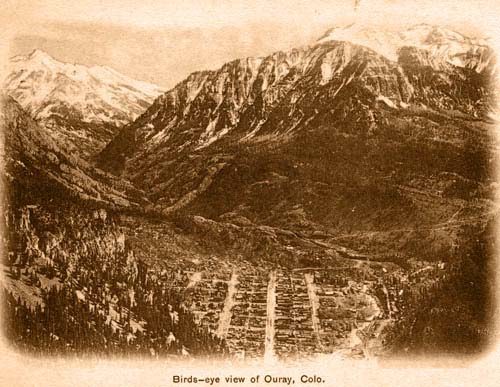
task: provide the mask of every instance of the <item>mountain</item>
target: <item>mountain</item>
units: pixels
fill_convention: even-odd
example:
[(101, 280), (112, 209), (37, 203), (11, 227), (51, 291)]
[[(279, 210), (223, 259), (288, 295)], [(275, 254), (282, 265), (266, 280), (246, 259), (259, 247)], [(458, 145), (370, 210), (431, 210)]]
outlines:
[[(174, 279), (181, 283), (182, 277), (172, 270), (166, 279), (166, 270), (161, 270), (140, 258), (155, 251), (148, 242), (165, 243), (147, 234), (157, 225), (146, 218), (142, 210), (147, 202), (143, 194), (127, 182), (106, 174), (73, 154), (67, 152), (10, 96), (0, 98), (0, 122), (2, 167), (0, 175), (5, 200), (2, 204), (3, 258), (1, 266), (4, 328), (5, 337), (17, 351), (32, 354), (72, 356), (76, 353), (109, 356), (152, 356), (151, 351), (159, 337), (168, 338), (171, 345), (155, 347), (154, 356), (172, 359), (186, 353), (193, 357), (220, 356), (228, 351), (225, 343), (200, 326), (193, 313), (182, 304), (182, 293), (171, 286)], [(191, 244), (174, 235), (167, 225), (162, 231), (162, 237), (168, 232), (168, 250), (191, 260), (197, 252)], [(124, 319), (97, 289), (103, 281), (112, 287), (113, 300), (125, 300), (134, 293), (134, 302), (127, 305), (126, 330)], [(155, 305), (145, 312), (146, 298), (160, 282), (170, 291), (155, 293)], [(124, 228), (123, 218), (140, 222), (139, 227)], [(134, 236), (145, 246), (138, 250), (134, 244)], [(115, 308), (124, 308), (120, 302)]]
[[(421, 47), (405, 46), (399, 50), (397, 60), (392, 60), (367, 47), (347, 42), (323, 38), (317, 45), (273, 54), (264, 58), (249, 58), (232, 61), (217, 70), (197, 72), (157, 99), (148, 110), (133, 123), (125, 126), (99, 156), (101, 167), (122, 174), (149, 193), (157, 208), (168, 213), (185, 206), (214, 188), (214, 180), (234, 178), (232, 187), (212, 195), (213, 209), (220, 207), (234, 191), (248, 192), (259, 187), (268, 190), (289, 188), (293, 181), (306, 191), (313, 190), (317, 183), (331, 190), (333, 182), (338, 186), (381, 179), (403, 172), (399, 184), (407, 185), (420, 177), (411, 158), (420, 159), (430, 168), (423, 179), (442, 172), (457, 173), (466, 180), (487, 174), (468, 165), (461, 153), (470, 142), (489, 141), (484, 137), (469, 138), (474, 131), (484, 131), (481, 127), (494, 102), (490, 85), (493, 62), (481, 63), (472, 68), (456, 66), (443, 57)], [(456, 167), (450, 168), (442, 165), (448, 157)], [(243, 157), (250, 157), (252, 165), (241, 165)], [(334, 170), (324, 165), (325, 160), (329, 160)], [(274, 211), (265, 211), (266, 218)], [(314, 175), (318, 180), (308, 182)], [(435, 160), (439, 153), (442, 160)]]
[(348, 41), (370, 48), (391, 60), (396, 61), (398, 57), (398, 51), (405, 47), (413, 47), (427, 51), (432, 58), (434, 66), (440, 62), (449, 63), (459, 67), (469, 68), (479, 72), (489, 69), (495, 58), (494, 52), (489, 46), (487, 40), (467, 37), (457, 32), (443, 27), (424, 24), (417, 25), (398, 31), (385, 30), (377, 28), (372, 28), (354, 23), (344, 27), (335, 27), (327, 31), (317, 42), (321, 43), (332, 41)]
[(0, 127), (4, 136), (2, 160), (3, 169), (2, 182), (10, 198), (9, 204), (13, 205), (12, 201), (26, 202), (44, 200), (50, 202), (54, 200), (75, 201), (85, 203), (86, 207), (109, 208), (125, 210), (139, 210), (146, 201), (143, 194), (128, 183), (99, 170), (77, 156), (61, 148), (48, 133), (47, 129), (36, 122), (15, 100), (8, 96), (3, 96), (1, 102)]
[[(242, 257), (256, 267), (336, 272), (345, 266), (364, 269), (357, 279), (340, 270), (339, 281), (366, 283), (369, 265), (377, 268), (371, 280), (388, 285), (374, 290), (382, 304), (387, 300), (388, 326), (381, 325), (376, 336), (388, 338), (381, 346), (397, 354), (474, 353), (484, 348), (488, 333), (493, 235), (491, 228), (499, 213), (494, 203), (498, 185), (493, 166), (500, 161), (494, 122), (489, 118), (495, 107), (494, 80), (497, 68), (490, 48), (481, 42), (443, 28), (419, 26), (402, 33), (359, 34), (366, 40), (352, 38), (347, 31), (331, 30), (313, 46), (275, 53), (263, 58), (237, 59), (216, 70), (195, 72), (159, 98), (134, 122), (125, 126), (97, 157), (100, 167), (127, 179), (148, 194), (149, 209), (173, 219), (179, 232), (186, 234), (213, 256), (226, 256), (229, 263)], [(329, 318), (343, 312), (337, 305)], [(400, 276), (383, 274), (396, 268)], [(327, 315), (321, 305), (320, 319)]]
[[(50, 128), (30, 118), (13, 99), (7, 99), (2, 133), (6, 133), (6, 178), (21, 209), (6, 217), (14, 226), (10, 253), (13, 281), (28, 281), (28, 269), (33, 249), (16, 248), (16, 238), (36, 247), (39, 239), (61, 251), (49, 255), (56, 267), (48, 268), (46, 256), (35, 251), (42, 281), (47, 271), (64, 280), (78, 299), (101, 299), (110, 326), (122, 320), (122, 313), (113, 313), (112, 303), (131, 311), (117, 339), (135, 344), (134, 320), (152, 330), (149, 339), (138, 343), (148, 350), (168, 336), (168, 319), (158, 317), (172, 306), (166, 293), (192, 310), (200, 321), (227, 340), (231, 351), (287, 357), (286, 353), (338, 353), (344, 347), (364, 356), (378, 355), (378, 350), (372, 352), (371, 341), (383, 351), (394, 344), (396, 351), (436, 350), (475, 353), (489, 335), (487, 324), (493, 237), (491, 227), (499, 210), (493, 206), (498, 184), (493, 172), (500, 146), (494, 135), (495, 124), (489, 117), (496, 104), (492, 80), (496, 76), (495, 63), (489, 55), (455, 56), (476, 42), (466, 37), (459, 51), (450, 49), (461, 35), (438, 29), (441, 33), (424, 41), (415, 38), (395, 43), (393, 54), (329, 32), (314, 45), (258, 58), (237, 59), (216, 70), (196, 72), (159, 97), (134, 121), (126, 124), (95, 158), (101, 171), (49, 136)], [(81, 314), (75, 319), (92, 338), (102, 317), (97, 306), (90, 326)], [(104, 220), (86, 210), (89, 205), (114, 209)], [(199, 342), (188, 319), (181, 342)], [(117, 303), (106, 301), (103, 291), (119, 292)], [(74, 198), (76, 205), (64, 212), (66, 198)], [(376, 37), (384, 48), (392, 34)], [(65, 256), (74, 253), (70, 272)], [(135, 308), (128, 300), (131, 294), (139, 300)], [(51, 243), (53, 233), (66, 243)], [(45, 300), (55, 304), (56, 295)]]
[[(316, 45), (273, 54), (267, 57), (234, 60), (214, 71), (197, 71), (160, 97), (134, 122), (125, 126), (98, 156), (100, 167), (125, 177), (146, 192), (155, 210), (165, 214), (184, 213), (242, 226), (263, 226), (309, 233), (320, 232), (330, 235), (364, 232), (384, 232), (381, 236), (412, 253), (433, 254), (420, 249), (422, 245), (432, 246), (435, 241), (434, 231), (407, 233), (403, 239), (397, 230), (429, 228), (446, 221), (454, 213), (483, 213), (487, 206), (470, 198), (487, 198), (492, 188), (492, 124), (487, 117), (493, 106), (492, 76), (494, 63), (489, 60), (473, 66), (457, 66), (421, 46), (403, 46), (394, 61), (370, 48), (349, 42), (323, 38)], [(353, 247), (367, 247), (363, 241), (350, 241)], [(446, 238), (449, 244), (456, 243), (453, 232)], [(390, 254), (390, 250), (377, 243), (381, 253)], [(439, 243), (429, 249), (447, 249)], [(450, 43), (458, 36), (451, 34)]]
[(14, 98), (35, 119), (43, 125), (62, 146), (88, 159), (101, 149), (116, 133), (119, 127), (133, 120), (147, 108), (162, 91), (159, 87), (127, 77), (108, 67), (95, 66), (91, 67), (60, 62), (41, 50), (35, 50), (28, 55), (13, 57), (10, 61), (10, 73), (4, 83), (4, 91)]

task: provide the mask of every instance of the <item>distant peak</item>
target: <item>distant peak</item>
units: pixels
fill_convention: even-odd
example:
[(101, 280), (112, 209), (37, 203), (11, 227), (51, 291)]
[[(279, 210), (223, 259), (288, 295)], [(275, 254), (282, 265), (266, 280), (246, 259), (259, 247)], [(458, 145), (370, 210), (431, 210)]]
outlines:
[(53, 58), (48, 54), (42, 50), (37, 48), (38, 49), (34, 49), (28, 56), (29, 59), (48, 59), (53, 60)]
[(423, 23), (413, 25), (387, 26), (354, 23), (346, 26), (337, 26), (328, 30), (316, 43), (320, 44), (335, 41), (346, 41), (369, 48), (392, 61), (397, 61), (399, 56), (398, 52), (403, 47), (413, 47), (431, 52), (436, 60), (447, 62), (460, 67), (475, 66), (470, 58), (470, 53), (477, 52), (478, 49), (487, 49), (487, 40), (469, 37), (446, 26), (435, 25)]
[(427, 23), (424, 22), (420, 23), (414, 24), (409, 27), (410, 29), (413, 28), (434, 28), (437, 26)]
[(389, 35), (393, 33), (407, 34), (414, 33), (422, 35), (422, 39), (429, 37), (439, 37), (443, 39), (458, 40), (462, 40), (466, 38), (466, 36), (458, 32), (443, 26), (434, 25), (426, 23), (422, 23), (397, 27), (392, 27), (376, 25), (365, 25), (356, 22), (348, 24), (342, 25), (337, 25), (327, 30), (318, 40), (320, 42), (328, 40), (334, 40), (338, 38), (340, 40), (345, 40), (349, 37), (358, 35), (360, 34), (368, 36), (369, 33), (384, 34), (388, 34)]
[(340, 30), (347, 30), (352, 28), (355, 27), (356, 23), (355, 22), (351, 23), (342, 25), (337, 25), (330, 28), (318, 39), (318, 41), (322, 41), (321, 40), (329, 37), (332, 33), (337, 32)]
[(44, 51), (40, 49), (35, 49), (26, 55), (18, 55), (10, 58), (11, 63), (16, 64), (18, 67), (19, 65), (26, 66), (24, 65), (33, 66), (37, 66), (44, 65), (49, 67), (60, 66), (62, 63), (53, 58), (53, 57)]

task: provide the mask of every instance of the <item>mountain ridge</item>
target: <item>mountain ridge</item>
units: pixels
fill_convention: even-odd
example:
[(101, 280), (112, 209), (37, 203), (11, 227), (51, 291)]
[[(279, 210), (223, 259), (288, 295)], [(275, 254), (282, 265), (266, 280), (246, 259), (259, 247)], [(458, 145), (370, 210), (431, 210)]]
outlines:
[(127, 77), (106, 66), (88, 66), (60, 62), (41, 50), (36, 49), (29, 54), (16, 56), (10, 59), (10, 72), (4, 82), (4, 91), (20, 103), (23, 108), (50, 130), (53, 137), (57, 139), (88, 160), (109, 141), (120, 127), (134, 119), (145, 110), (154, 99), (164, 91), (159, 87)]
[[(202, 217), (217, 221), (276, 227), (293, 231), (319, 231), (333, 234), (359, 228), (364, 232), (390, 231), (444, 222), (462, 201), (472, 197), (485, 198), (490, 189), (490, 139), (488, 115), (495, 103), (491, 83), (495, 65), (489, 62), (483, 71), (455, 65), (425, 49), (404, 46), (399, 51), (395, 62), (369, 48), (344, 41), (334, 40), (277, 53), (261, 58), (235, 59), (216, 70), (195, 72), (161, 96), (134, 122), (124, 127), (99, 155), (98, 165), (129, 180), (147, 193), (154, 211), (170, 216), (174, 213)], [(423, 243), (413, 239), (404, 249)], [(430, 243), (432, 232), (420, 237)], [(425, 201), (435, 202), (425, 209)], [(419, 253), (412, 247), (408, 251)]]
[(423, 23), (415, 25), (405, 29), (393, 30), (375, 29), (355, 23), (346, 26), (334, 27), (329, 30), (319, 39), (318, 43), (334, 40), (347, 40), (370, 48), (392, 60), (397, 60), (399, 50), (404, 47), (414, 47), (430, 51), (434, 57), (459, 67), (470, 68), (478, 72), (484, 71), (495, 58), (494, 54), (488, 43), (487, 39), (468, 37), (460, 33), (447, 28)]
[(41, 198), (49, 202), (63, 198), (68, 201), (80, 201), (91, 207), (104, 207), (110, 209), (133, 210), (137, 211), (147, 202), (143, 194), (129, 183), (98, 170), (85, 161), (61, 148), (57, 142), (47, 133), (47, 129), (40, 125), (10, 96), (4, 95), (0, 97), (1, 112), (0, 117), (0, 126), (5, 137), (4, 142), (2, 170), (3, 185), (14, 200), (26, 200), (30, 197)]
[[(156, 100), (145, 113), (132, 124), (125, 127), (115, 140), (108, 144), (98, 158), (102, 167), (106, 168), (106, 160), (118, 159), (129, 152), (125, 149), (138, 142), (155, 149), (176, 134), (175, 127), (184, 126), (185, 130), (181, 129), (190, 140), (177, 144), (176, 153), (184, 146), (191, 147), (195, 152), (242, 130), (248, 131), (240, 137), (240, 141), (259, 140), (271, 135), (268, 128), (272, 122), (267, 122), (268, 113), (285, 101), (292, 107), (288, 113), (297, 116), (296, 103), (301, 97), (298, 83), (311, 82), (321, 88), (331, 86), (329, 98), (343, 89), (360, 83), (359, 78), (363, 73), (366, 81), (363, 86), (373, 97), (370, 103), (379, 102), (393, 108), (407, 108), (411, 104), (433, 108), (455, 109), (467, 114), (484, 116), (491, 108), (488, 101), (484, 107), (474, 105), (480, 99), (491, 73), (479, 73), (474, 70), (455, 66), (423, 49), (404, 47), (399, 52), (398, 61), (392, 61), (370, 49), (347, 42), (329, 41), (315, 45), (272, 54), (268, 57), (238, 59), (227, 63), (217, 70), (195, 72)], [(304, 123), (300, 117), (295, 117), (289, 129)], [(129, 136), (120, 151), (119, 139)], [(374, 122), (367, 110), (365, 121)], [(482, 85), (477, 88), (471, 83), (478, 83)], [(452, 94), (446, 89), (452, 86)], [(308, 110), (314, 108), (309, 102)], [(358, 72), (354, 66), (361, 66)], [(456, 92), (464, 95), (452, 95)], [(420, 81), (425, 78), (425, 85)]]

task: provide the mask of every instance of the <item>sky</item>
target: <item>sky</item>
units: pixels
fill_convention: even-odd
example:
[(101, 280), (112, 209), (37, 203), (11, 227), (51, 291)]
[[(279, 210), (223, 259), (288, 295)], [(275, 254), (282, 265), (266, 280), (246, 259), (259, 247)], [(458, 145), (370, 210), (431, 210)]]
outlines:
[(0, 44), (9, 56), (28, 53), (38, 47), (61, 61), (91, 65), (107, 65), (129, 76), (157, 84), (166, 89), (172, 87), (193, 71), (217, 68), (226, 62), (239, 57), (268, 55), (273, 52), (313, 43), (328, 28), (353, 22), (386, 26), (412, 24), (423, 22), (443, 24), (470, 35), (483, 35), (500, 36), (498, 28), (499, 2), (494, 0), (359, 0), (358, 11), (354, 13), (354, 0), (181, 0), (156, 1), (150, 0), (3, 0), (0, 21), (8, 35), (2, 37)]

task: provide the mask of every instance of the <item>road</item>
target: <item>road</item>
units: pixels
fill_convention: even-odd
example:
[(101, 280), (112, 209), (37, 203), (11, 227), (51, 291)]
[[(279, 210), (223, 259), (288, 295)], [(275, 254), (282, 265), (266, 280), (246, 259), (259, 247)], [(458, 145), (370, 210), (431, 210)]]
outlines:
[(216, 332), (217, 335), (222, 338), (226, 337), (229, 329), (232, 315), (231, 311), (234, 304), (234, 297), (236, 292), (236, 288), (238, 283), (238, 275), (233, 270), (230, 281), (228, 283), (228, 289), (223, 309), (220, 315), (219, 320), (218, 328)]
[(307, 286), (308, 296), (311, 306), (312, 320), (312, 324), (314, 332), (316, 337), (318, 348), (322, 350), (323, 348), (321, 341), (320, 334), (320, 322), (318, 317), (319, 301), (316, 292), (314, 282), (314, 275), (310, 273), (305, 273), (304, 275), (305, 281)]
[(270, 274), (269, 279), (267, 293), (267, 306), (266, 321), (265, 340), (265, 344), (264, 359), (265, 363), (273, 363), (276, 359), (274, 348), (275, 323), (276, 291), (276, 271), (272, 270)]

